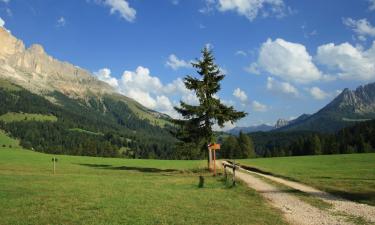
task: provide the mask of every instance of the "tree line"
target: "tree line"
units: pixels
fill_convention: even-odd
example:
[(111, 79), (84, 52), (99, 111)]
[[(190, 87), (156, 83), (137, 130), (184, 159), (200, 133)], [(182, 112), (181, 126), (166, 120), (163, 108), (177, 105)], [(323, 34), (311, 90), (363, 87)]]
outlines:
[(254, 140), (255, 151), (258, 157), (269, 157), (292, 156), (310, 155), (331, 154), (369, 153), (370, 152), (375, 152), (375, 120), (362, 122), (353, 126), (344, 128), (335, 133), (322, 133), (305, 131), (297, 132), (260, 132), (247, 134)]

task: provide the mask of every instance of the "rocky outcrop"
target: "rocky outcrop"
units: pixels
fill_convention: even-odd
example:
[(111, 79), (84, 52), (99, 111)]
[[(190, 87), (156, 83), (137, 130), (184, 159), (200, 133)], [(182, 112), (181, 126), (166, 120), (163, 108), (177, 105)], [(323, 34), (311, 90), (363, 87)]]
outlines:
[(60, 61), (48, 55), (41, 45), (35, 44), (26, 49), (22, 41), (17, 39), (4, 29), (0, 27), (0, 78), (4, 78), (14, 82), (35, 93), (51, 92), (55, 90), (74, 98), (85, 98), (87, 94), (96, 95), (101, 95), (107, 93), (112, 93), (116, 91), (107, 84), (97, 79), (86, 70), (80, 68), (69, 63)]
[(289, 121), (285, 119), (278, 119), (275, 125), (275, 128), (280, 128), (288, 125), (289, 123)]

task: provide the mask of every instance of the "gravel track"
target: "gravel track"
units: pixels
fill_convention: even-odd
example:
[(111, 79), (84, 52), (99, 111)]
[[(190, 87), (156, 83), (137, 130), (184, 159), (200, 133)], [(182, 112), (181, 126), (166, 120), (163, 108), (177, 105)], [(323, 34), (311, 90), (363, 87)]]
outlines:
[[(289, 223), (299, 225), (341, 225), (354, 224), (348, 220), (347, 217), (343, 215), (334, 212), (344, 212), (345, 214), (352, 215), (353, 213), (348, 214), (349, 209), (357, 216), (359, 215), (369, 221), (373, 220), (372, 214), (366, 215), (367, 211), (361, 211), (367, 206), (345, 200), (339, 199), (328, 194), (317, 190), (305, 185), (302, 185), (296, 182), (289, 183), (289, 181), (271, 176), (247, 171), (240, 169), (236, 171), (236, 178), (241, 180), (249, 187), (255, 190), (262, 195), (265, 199), (269, 201), (271, 205), (283, 212), (284, 216)], [(301, 200), (295, 195), (288, 193), (273, 185), (257, 177), (252, 174), (256, 174), (304, 192), (311, 193), (315, 197), (321, 198), (325, 201), (329, 201), (334, 207), (333, 211), (319, 209)], [(232, 169), (227, 168), (227, 171), (232, 172)], [(225, 164), (230, 165), (229, 163), (225, 162)], [(373, 213), (370, 209), (369, 213)]]

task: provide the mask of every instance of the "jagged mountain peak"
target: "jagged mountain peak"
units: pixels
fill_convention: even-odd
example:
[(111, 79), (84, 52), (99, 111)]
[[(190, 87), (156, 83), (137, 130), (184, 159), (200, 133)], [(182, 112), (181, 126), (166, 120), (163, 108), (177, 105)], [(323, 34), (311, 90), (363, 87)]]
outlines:
[(313, 115), (306, 117), (299, 121), (282, 128), (280, 130), (288, 131), (293, 130), (303, 130), (318, 131), (329, 132), (336, 131), (346, 126), (352, 125), (355, 123), (375, 119), (375, 83), (364, 84), (353, 90), (346, 88), (334, 99), (324, 107)]
[(88, 71), (80, 68), (69, 63), (60, 61), (47, 54), (41, 44), (34, 44), (26, 49), (23, 42), (4, 29), (0, 27), (0, 59), (2, 62), (0, 65), (0, 76), (13, 82), (35, 93), (43, 93), (57, 91), (61, 92), (71, 97), (84, 99), (88, 95), (98, 95), (114, 93), (114, 89), (106, 83), (98, 80)]
[(42, 55), (46, 54), (44, 49), (42, 45), (38, 44), (33, 44), (26, 50), (28, 51), (32, 54), (38, 55)]
[(344, 89), (341, 94), (340, 94), (329, 104), (321, 110), (330, 111), (339, 111), (347, 113), (362, 114), (366, 114), (370, 113), (371, 114), (375, 112), (375, 83), (369, 83), (371, 84), (363, 85), (359, 86), (356, 90), (351, 90), (347, 88)]

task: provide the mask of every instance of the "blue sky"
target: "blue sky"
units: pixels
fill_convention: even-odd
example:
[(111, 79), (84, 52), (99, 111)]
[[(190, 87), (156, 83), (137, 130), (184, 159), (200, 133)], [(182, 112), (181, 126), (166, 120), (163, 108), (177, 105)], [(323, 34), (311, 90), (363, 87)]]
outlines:
[(43, 45), (47, 53), (58, 59), (70, 62), (90, 71), (100, 79), (108, 82), (124, 94), (134, 98), (149, 107), (175, 116), (172, 107), (181, 99), (193, 103), (197, 100), (182, 86), (181, 79), (188, 74), (195, 74), (193, 69), (189, 67), (189, 62), (200, 56), (200, 50), (208, 44), (213, 50), (219, 65), (227, 75), (223, 83), (219, 96), (223, 101), (249, 113), (248, 117), (238, 122), (239, 127), (263, 123), (273, 123), (279, 118), (292, 118), (305, 113), (314, 113), (330, 101), (344, 88), (354, 88), (360, 85), (375, 81), (375, 47), (373, 43), (375, 36), (375, 0), (182, 0), (11, 0), (0, 0), (0, 23), (14, 35), (25, 42), (26, 46), (36, 43)]

